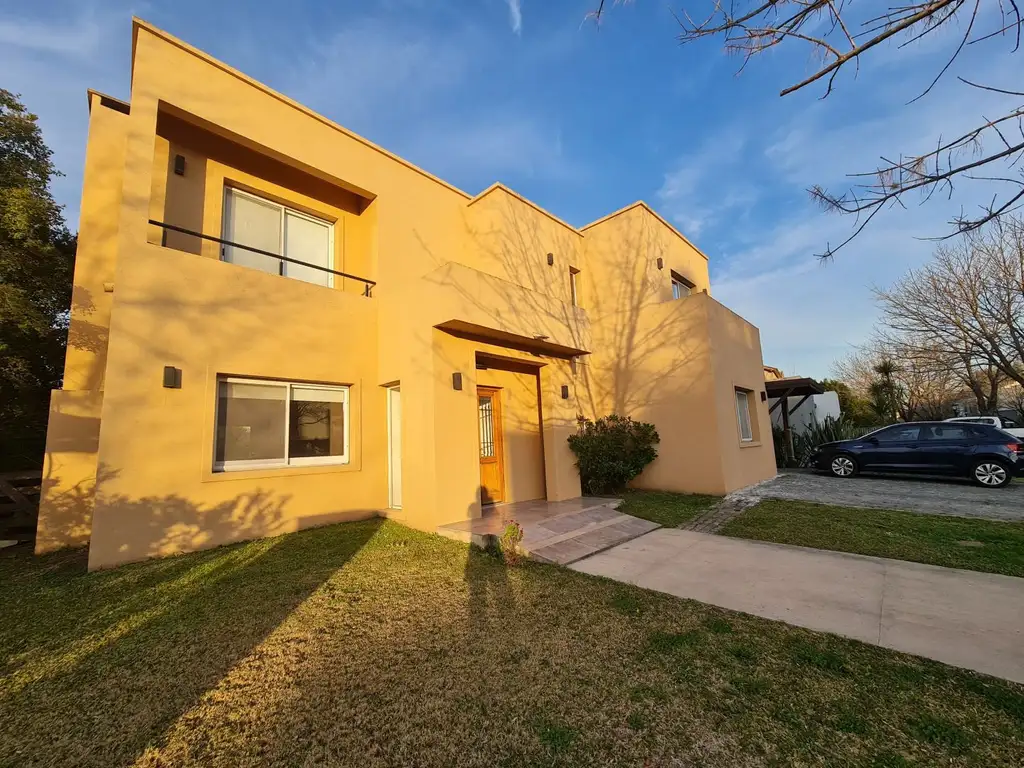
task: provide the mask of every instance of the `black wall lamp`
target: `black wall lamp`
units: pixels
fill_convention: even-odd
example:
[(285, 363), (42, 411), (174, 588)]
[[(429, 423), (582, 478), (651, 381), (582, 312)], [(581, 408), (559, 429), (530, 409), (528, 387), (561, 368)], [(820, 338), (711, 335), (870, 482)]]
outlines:
[(760, 394), (760, 398), (762, 402), (766, 402), (768, 398), (766, 391), (762, 390)]
[(163, 376), (163, 387), (166, 388), (181, 389), (182, 373), (181, 369), (171, 366), (165, 366)]
[(662, 270), (664, 266), (664, 262), (662, 257), (658, 257), (657, 260), (657, 269)]
[(562, 399), (569, 399), (569, 387), (566, 385), (561, 385), (561, 395)]
[(186, 161), (184, 156), (180, 154), (176, 154), (174, 158), (173, 170), (176, 175), (183, 176), (185, 173)]
[(462, 391), (463, 387), (463, 377), (461, 372), (456, 372), (452, 374), (452, 384), (453, 390), (458, 391)]
[(554, 257), (553, 253), (548, 253), (547, 256), (547, 263), (550, 267), (554, 265)]

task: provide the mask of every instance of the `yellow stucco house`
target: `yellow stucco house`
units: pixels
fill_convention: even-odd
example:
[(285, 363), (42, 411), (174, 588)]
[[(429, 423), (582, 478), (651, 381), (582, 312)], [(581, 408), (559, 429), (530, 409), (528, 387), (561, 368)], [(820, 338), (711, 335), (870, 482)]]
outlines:
[(618, 413), (653, 422), (661, 434), (660, 456), (637, 480), (639, 487), (720, 494), (771, 477), (775, 469), (758, 330), (710, 297), (707, 257), (644, 203), (635, 203), (578, 230), (499, 184), (473, 197), (144, 22), (134, 22), (131, 104), (92, 91), (79, 240), (64, 385), (52, 397), (36, 551), (88, 544), (91, 569), (382, 514), (423, 530), (481, 515), (486, 503), (578, 498), (581, 484), (567, 441), (581, 418)]

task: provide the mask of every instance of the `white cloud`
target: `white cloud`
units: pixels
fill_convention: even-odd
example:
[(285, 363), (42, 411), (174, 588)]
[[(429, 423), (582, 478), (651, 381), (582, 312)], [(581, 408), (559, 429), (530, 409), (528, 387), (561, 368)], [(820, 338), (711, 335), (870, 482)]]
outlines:
[(0, 19), (0, 47), (7, 46), (11, 48), (54, 55), (82, 58), (92, 55), (97, 51), (103, 34), (101, 23), (87, 8), (85, 13), (79, 18), (68, 24), (56, 25), (49, 20), (44, 21), (10, 18)]
[(745, 132), (736, 128), (717, 131), (695, 151), (682, 156), (665, 176), (656, 198), (663, 214), (689, 237), (696, 238), (726, 217), (735, 216), (757, 199), (758, 193), (750, 178), (743, 173), (744, 155), (749, 142)]
[(429, 36), (417, 27), (376, 18), (367, 18), (347, 23), (336, 31), (309, 41), (304, 47), (307, 53), (284, 77), (279, 88), (297, 100), (358, 131), (368, 131), (385, 120), (391, 121), (427, 104), (439, 94), (457, 88), (465, 78), (478, 43), (473, 31), (461, 30), (442, 36)]
[(348, 22), (340, 29), (305, 45), (306, 55), (276, 87), (305, 104), (434, 173), (457, 184), (486, 186), (503, 175), (562, 180), (578, 172), (564, 157), (559, 128), (538, 116), (539, 111), (504, 103), (500, 95), (490, 93), (480, 75), (481, 62), (491, 60), (492, 33), (475, 25), (453, 23), (426, 33), (423, 26), (376, 16)]
[(522, 23), (521, 0), (507, 0), (509, 11), (510, 23), (513, 31), (517, 34), (521, 34)]
[(404, 148), (402, 154), (442, 177), (471, 177), (485, 186), (504, 175), (561, 180), (577, 178), (582, 171), (564, 155), (560, 132), (556, 126), (546, 125), (522, 111), (512, 109), (492, 110), (482, 110), (480, 116), (455, 123), (445, 120), (423, 126)]

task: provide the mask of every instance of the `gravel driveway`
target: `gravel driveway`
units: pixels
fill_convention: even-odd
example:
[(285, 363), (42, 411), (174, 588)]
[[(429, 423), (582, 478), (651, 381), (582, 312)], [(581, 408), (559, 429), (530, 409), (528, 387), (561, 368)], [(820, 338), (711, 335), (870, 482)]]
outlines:
[(943, 479), (905, 478), (860, 476), (855, 478), (841, 479), (808, 471), (787, 470), (774, 479), (741, 492), (743, 496), (800, 500), (833, 505), (905, 510), (924, 513), (1012, 521), (1024, 521), (1024, 483), (1017, 481), (1002, 489), (988, 489), (975, 486), (966, 481)]

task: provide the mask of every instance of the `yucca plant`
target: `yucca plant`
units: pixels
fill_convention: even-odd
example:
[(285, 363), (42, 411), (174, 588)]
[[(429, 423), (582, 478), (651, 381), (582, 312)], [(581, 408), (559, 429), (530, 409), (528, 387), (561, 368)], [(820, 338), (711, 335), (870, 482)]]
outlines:
[(856, 425), (848, 419), (842, 416), (838, 417), (827, 416), (821, 421), (810, 424), (800, 433), (795, 432), (793, 437), (795, 458), (798, 466), (806, 466), (817, 447), (823, 444), (837, 441), (854, 439), (876, 428)]

